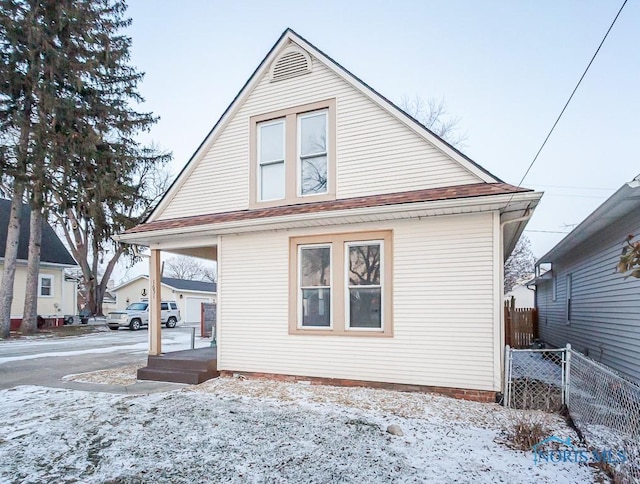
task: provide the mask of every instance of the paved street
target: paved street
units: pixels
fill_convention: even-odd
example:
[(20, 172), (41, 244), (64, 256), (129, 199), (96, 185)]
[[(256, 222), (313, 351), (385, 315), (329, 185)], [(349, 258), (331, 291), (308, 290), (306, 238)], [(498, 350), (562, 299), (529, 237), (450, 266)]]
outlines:
[[(87, 335), (59, 338), (41, 338), (0, 341), (0, 390), (20, 385), (38, 385), (68, 388), (81, 388), (82, 384), (60, 380), (67, 375), (117, 367), (138, 363), (143, 364), (146, 360), (148, 345), (148, 330), (135, 331), (121, 330), (115, 331), (106, 331)], [(164, 352), (189, 349), (191, 344), (191, 327), (179, 326), (172, 329), (162, 328), (162, 347)], [(196, 348), (209, 346), (209, 340), (199, 338), (196, 328)], [(104, 391), (111, 391), (106, 385)]]

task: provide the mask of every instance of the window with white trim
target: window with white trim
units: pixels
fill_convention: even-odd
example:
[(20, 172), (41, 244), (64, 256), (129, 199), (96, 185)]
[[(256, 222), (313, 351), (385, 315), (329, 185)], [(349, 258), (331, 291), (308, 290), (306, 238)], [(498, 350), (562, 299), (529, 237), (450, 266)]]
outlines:
[(39, 275), (39, 286), (38, 293), (40, 297), (53, 297), (53, 282), (54, 278), (50, 275)]
[(300, 303), (299, 314), (300, 327), (327, 328), (331, 326), (331, 245), (304, 245), (299, 247), (299, 299)]
[(258, 124), (258, 171), (259, 201), (265, 201), (283, 199), (285, 196), (285, 119), (265, 122)]
[(299, 175), (298, 188), (299, 196), (326, 194), (328, 190), (328, 165), (327, 150), (328, 110), (323, 110), (303, 114), (298, 116), (298, 171)]
[(349, 242), (345, 244), (346, 275), (345, 276), (347, 293), (346, 298), (346, 316), (347, 328), (352, 329), (366, 328), (371, 329), (382, 329), (383, 324), (382, 299), (383, 241), (367, 241), (365, 242)]
[(570, 324), (572, 317), (572, 274), (567, 274), (566, 277), (566, 324)]

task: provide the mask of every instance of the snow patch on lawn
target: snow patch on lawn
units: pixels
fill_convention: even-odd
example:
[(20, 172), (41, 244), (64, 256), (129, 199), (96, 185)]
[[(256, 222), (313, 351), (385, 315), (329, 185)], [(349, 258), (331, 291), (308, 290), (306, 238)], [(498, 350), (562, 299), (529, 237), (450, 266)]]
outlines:
[[(571, 463), (534, 465), (531, 452), (515, 451), (499, 443), (501, 433), (517, 412), (494, 405), (455, 400), (437, 395), (404, 393), (360, 388), (340, 388), (267, 381), (224, 378), (176, 391), (142, 396), (118, 395), (26, 386), (0, 391), (6, 420), (0, 430), (0, 482), (48, 482), (300, 482), (593, 482), (595, 474), (591, 468)], [(575, 437), (558, 416), (541, 414), (556, 434)], [(399, 437), (386, 433), (388, 424), (398, 424), (406, 435)]]

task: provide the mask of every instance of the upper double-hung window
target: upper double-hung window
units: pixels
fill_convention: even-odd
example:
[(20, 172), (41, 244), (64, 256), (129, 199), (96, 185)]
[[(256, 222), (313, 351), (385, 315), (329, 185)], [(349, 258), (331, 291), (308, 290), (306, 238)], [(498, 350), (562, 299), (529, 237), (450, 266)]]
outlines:
[(278, 120), (260, 123), (258, 127), (258, 161), (259, 167), (258, 171), (259, 181), (260, 200), (263, 201), (283, 199), (285, 196), (285, 119)]
[(300, 203), (335, 199), (335, 99), (328, 100), (273, 112), (251, 117), (251, 139), (250, 204), (252, 208)]
[(299, 179), (298, 183), (299, 195), (303, 196), (327, 193), (328, 187), (327, 128), (327, 110), (314, 112), (298, 116), (299, 148), (299, 162), (298, 169)]

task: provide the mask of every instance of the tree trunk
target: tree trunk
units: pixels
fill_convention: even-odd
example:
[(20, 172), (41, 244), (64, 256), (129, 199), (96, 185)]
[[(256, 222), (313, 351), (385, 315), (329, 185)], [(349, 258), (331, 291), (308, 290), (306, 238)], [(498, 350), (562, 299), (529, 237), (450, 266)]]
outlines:
[(36, 332), (37, 328), (37, 321), (38, 285), (41, 249), (43, 216), (43, 212), (39, 209), (34, 209), (31, 211), (30, 224), (30, 233), (27, 272), (27, 276), (25, 292), (25, 302), (22, 322), (20, 326), (20, 330), (22, 334), (32, 334)]
[(7, 339), (10, 335), (10, 329), (11, 309), (13, 298), (13, 293), (20, 232), (20, 218), (22, 207), (23, 188), (16, 184), (12, 197), (4, 260), (4, 267), (2, 281), (0, 285), (0, 339)]

